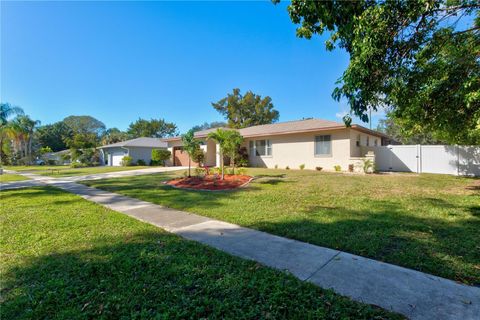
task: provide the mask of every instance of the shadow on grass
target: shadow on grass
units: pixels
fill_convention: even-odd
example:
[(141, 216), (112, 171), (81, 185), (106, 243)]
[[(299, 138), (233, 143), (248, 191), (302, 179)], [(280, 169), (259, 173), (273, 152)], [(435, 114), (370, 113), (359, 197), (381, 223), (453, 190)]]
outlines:
[(289, 275), (266, 268), (254, 263), (230, 256), (196, 243), (183, 240), (171, 234), (155, 232), (144, 232), (126, 237), (93, 239), (94, 248), (83, 250), (76, 250), (29, 258), (20, 266), (12, 267), (3, 275), (2, 304), (2, 318), (7, 319), (21, 318), (38, 319), (54, 317), (58, 319), (77, 319), (102, 318), (110, 319), (131, 318), (197, 319), (205, 318), (265, 318), (267, 314), (271, 319), (288, 318), (346, 318), (365, 319), (397, 317), (367, 305), (362, 305), (300, 281)]
[[(480, 241), (480, 207), (468, 203), (463, 205), (443, 197), (419, 197), (414, 200), (415, 208), (408, 208), (400, 201), (395, 200), (363, 199), (360, 205), (349, 203), (333, 205), (316, 205), (316, 201), (302, 203), (297, 207), (290, 206), (292, 213), (280, 208), (277, 215), (273, 212), (263, 214), (260, 208), (258, 213), (252, 214), (252, 205), (241, 206), (242, 201), (251, 201), (255, 203), (254, 209), (271, 206), (273, 202), (267, 193), (257, 192), (267, 188), (276, 188), (282, 182), (271, 181), (262, 186), (260, 179), (248, 187), (237, 192), (217, 193), (168, 189), (155, 177), (137, 181), (111, 180), (95, 182), (98, 188), (123, 193), (129, 196), (181, 210), (197, 213), (278, 235), (322, 246), (341, 250), (471, 284), (480, 284), (480, 251), (477, 246)], [(429, 213), (424, 216), (418, 213), (423, 211)], [(276, 179), (265, 177), (265, 181)], [(283, 201), (281, 196), (276, 201)]]

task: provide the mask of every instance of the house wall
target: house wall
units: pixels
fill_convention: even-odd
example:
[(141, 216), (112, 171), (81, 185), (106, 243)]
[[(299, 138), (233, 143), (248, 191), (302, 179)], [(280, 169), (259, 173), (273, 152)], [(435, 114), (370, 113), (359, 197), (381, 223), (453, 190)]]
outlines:
[(205, 165), (208, 166), (216, 166), (216, 145), (215, 141), (211, 140), (207, 140), (205, 143), (205, 150), (204, 148), (205, 154)]
[(129, 151), (129, 156), (133, 157), (132, 158), (133, 163), (136, 163), (139, 159), (144, 160), (148, 166), (151, 160), (151, 154), (153, 149), (155, 149), (156, 148), (148, 147), (128, 147)]
[[(371, 148), (367, 147), (367, 137), (369, 137), (369, 146), (372, 147), (374, 146), (375, 140), (377, 140), (377, 146), (381, 146), (382, 139), (379, 137), (361, 132), (353, 129), (348, 129), (350, 138), (350, 157), (364, 157)], [(360, 146), (357, 146), (356, 142), (358, 138), (360, 135)]]
[[(298, 169), (301, 164), (305, 164), (305, 168), (310, 169), (314, 169), (321, 166), (324, 170), (334, 170), (334, 165), (340, 165), (342, 170), (346, 170), (349, 164), (351, 144), (350, 143), (350, 129), (343, 129), (339, 130), (324, 131), (284, 135), (270, 136), (251, 138), (245, 140), (247, 150), (251, 140), (255, 140), (270, 139), (272, 146), (272, 156), (256, 156), (249, 153), (249, 162), (251, 166), (273, 168), (277, 165), (280, 169), (288, 166), (292, 169)], [(315, 147), (314, 143), (316, 135), (331, 135), (331, 156), (315, 156)]]

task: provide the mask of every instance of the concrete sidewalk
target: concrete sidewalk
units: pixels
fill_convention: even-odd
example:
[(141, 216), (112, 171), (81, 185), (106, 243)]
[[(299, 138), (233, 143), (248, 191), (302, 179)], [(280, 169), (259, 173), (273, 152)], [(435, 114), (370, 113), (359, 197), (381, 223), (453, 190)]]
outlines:
[(348, 296), (357, 301), (371, 304), (403, 314), (412, 319), (480, 319), (480, 288), (463, 285), (450, 280), (338, 251), (284, 238), (197, 215), (163, 207), (158, 205), (70, 182), (53, 179), (42, 179), (42, 183), (55, 186), (112, 209), (159, 227), (188, 239), (200, 242), (239, 257), (256, 261), (268, 266), (291, 273), (302, 280), (311, 282), (323, 288), (330, 288), (342, 295)]

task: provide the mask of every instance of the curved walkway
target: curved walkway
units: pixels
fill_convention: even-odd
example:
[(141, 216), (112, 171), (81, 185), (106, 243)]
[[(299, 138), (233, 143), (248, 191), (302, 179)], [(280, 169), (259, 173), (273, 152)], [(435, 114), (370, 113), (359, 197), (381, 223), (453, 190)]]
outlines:
[[(403, 314), (412, 319), (480, 319), (480, 288), (460, 284), (450, 280), (335, 250), (281, 237), (193, 214), (164, 207), (147, 202), (78, 184), (68, 180), (28, 175), (32, 180), (32, 185), (52, 185), (78, 195), (84, 198), (140, 220), (157, 226), (188, 239), (200, 242), (237, 256), (255, 261), (271, 267), (289, 272), (302, 280), (311, 282), (323, 288), (329, 288), (354, 300), (374, 305)], [(3, 184), (3, 190), (17, 183)], [(113, 173), (101, 175), (111, 178)]]

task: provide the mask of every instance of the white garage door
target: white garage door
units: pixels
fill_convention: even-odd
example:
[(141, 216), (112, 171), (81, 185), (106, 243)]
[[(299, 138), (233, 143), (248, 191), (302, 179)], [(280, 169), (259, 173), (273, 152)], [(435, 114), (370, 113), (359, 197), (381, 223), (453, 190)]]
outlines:
[(120, 166), (121, 164), (122, 158), (127, 155), (125, 152), (116, 152), (112, 153), (112, 166)]

